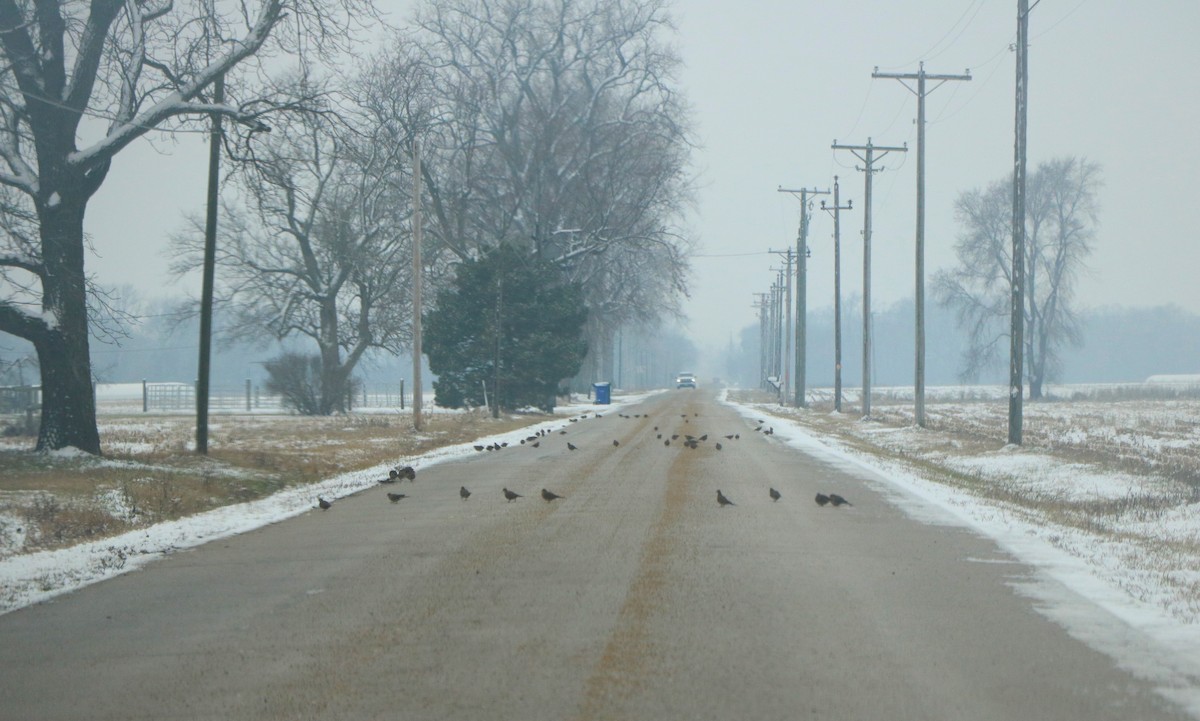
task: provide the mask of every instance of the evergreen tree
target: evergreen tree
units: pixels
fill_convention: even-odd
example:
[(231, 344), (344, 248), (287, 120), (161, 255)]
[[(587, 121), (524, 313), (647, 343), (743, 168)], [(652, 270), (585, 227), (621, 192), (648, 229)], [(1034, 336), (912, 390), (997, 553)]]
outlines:
[(435, 309), (426, 315), (423, 340), (431, 371), (439, 377), (434, 384), (436, 403), (447, 408), (484, 404), (484, 388), (494, 416), (501, 410), (532, 406), (552, 411), (559, 382), (577, 373), (587, 350), (582, 330), (588, 315), (580, 285), (566, 282), (557, 266), (509, 246), (499, 246), (459, 265), (452, 285), (438, 292)]

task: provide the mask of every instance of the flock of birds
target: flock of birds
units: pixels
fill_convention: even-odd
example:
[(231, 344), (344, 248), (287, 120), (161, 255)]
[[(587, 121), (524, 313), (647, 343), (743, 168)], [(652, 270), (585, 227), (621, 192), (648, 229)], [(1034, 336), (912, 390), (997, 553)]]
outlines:
[[(708, 439), (708, 433), (697, 436), (686, 434), (673, 434), (668, 438), (654, 425), (658, 440), (664, 440), (664, 447), (683, 437), (682, 446), (695, 450)], [(405, 480), (415, 482), (416, 471), (411, 465), (390, 468), (388, 477), (377, 481), (383, 485), (390, 485)], [(851, 502), (839, 494), (818, 492), (814, 500), (820, 506), (853, 506)], [(543, 439), (554, 434), (552, 430), (542, 429), (536, 433), (521, 440), (519, 444), (539, 448)], [(476, 452), (494, 452), (509, 447), (508, 441), (473, 445)], [(717, 501), (720, 507), (737, 505), (718, 488)], [(543, 487), (541, 497), (549, 503), (564, 497)], [(508, 503), (524, 496), (505, 487), (501, 492)], [(764, 421), (759, 420), (755, 431), (769, 436), (774, 434), (773, 426), (764, 428)], [(387, 497), (391, 503), (397, 503), (408, 496), (402, 493), (388, 492)], [(317, 505), (322, 511), (332, 508), (332, 502), (318, 495)], [(773, 503), (782, 499), (782, 493), (771, 486), (768, 493)], [(473, 494), (464, 486), (460, 486), (459, 495), (464, 502)], [(641, 419), (642, 414), (617, 414), (622, 418)], [(723, 436), (727, 441), (740, 439), (740, 432)], [(580, 447), (567, 440), (566, 447), (568, 451), (577, 451)], [(586, 413), (579, 417), (567, 419), (572, 423), (589, 418)], [(722, 450), (722, 444), (716, 440), (713, 447), (718, 451)], [(687, 414), (680, 414), (686, 424), (690, 420)], [(619, 440), (614, 439), (611, 446), (619, 448)], [(601, 413), (594, 413), (594, 418), (602, 418)], [(568, 432), (563, 429), (557, 432), (564, 435)]]

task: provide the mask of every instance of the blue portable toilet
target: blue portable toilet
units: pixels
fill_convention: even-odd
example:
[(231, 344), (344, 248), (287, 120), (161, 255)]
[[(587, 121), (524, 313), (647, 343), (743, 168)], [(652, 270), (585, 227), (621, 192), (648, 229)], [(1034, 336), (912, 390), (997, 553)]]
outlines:
[(597, 382), (593, 384), (594, 396), (594, 404), (602, 404), (607, 405), (611, 403), (611, 382)]

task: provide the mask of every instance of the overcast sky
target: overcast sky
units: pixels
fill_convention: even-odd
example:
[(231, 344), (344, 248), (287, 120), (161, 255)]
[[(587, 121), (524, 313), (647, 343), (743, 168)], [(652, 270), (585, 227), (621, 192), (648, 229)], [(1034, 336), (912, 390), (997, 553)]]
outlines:
[[(701, 345), (723, 347), (743, 326), (757, 323), (752, 294), (769, 290), (776, 260), (766, 252), (795, 244), (800, 202), (776, 187), (829, 187), (838, 174), (843, 202), (853, 198), (855, 210), (842, 215), (843, 297), (862, 294), (862, 175), (850, 153), (829, 149), (834, 140), (845, 144), (908, 145), (911, 151), (882, 159), (874, 185), (872, 301), (877, 309), (913, 295), (916, 167), (916, 97), (896, 80), (870, 78), (872, 71), (915, 72), (923, 59), (928, 73), (971, 73), (970, 82), (949, 82), (927, 94), (926, 275), (952, 264), (956, 228), (951, 207), (958, 193), (1001, 179), (1010, 171), (1013, 151), (1015, 0), (856, 0), (852, 2), (677, 0), (678, 48), (686, 66), (679, 80), (693, 107), (700, 147), (695, 154), (700, 187), (697, 211), (688, 224), (698, 241), (687, 327)], [(1100, 196), (1100, 226), (1089, 274), (1081, 282), (1079, 298), (1084, 306), (1175, 304), (1200, 313), (1200, 285), (1196, 278), (1200, 246), (1200, 204), (1194, 197), (1200, 164), (1200, 145), (1193, 136), (1200, 116), (1200, 3), (1195, 0), (1042, 0), (1031, 13), (1029, 167), (1056, 156), (1079, 155), (1101, 164), (1105, 185)], [(205, 184), (205, 138), (180, 134), (164, 156), (138, 146), (118, 155), (108, 180), (89, 206), (87, 222), (98, 256), (88, 266), (104, 284), (132, 284), (151, 296), (169, 293), (198, 295), (198, 288), (166, 284), (163, 246), (185, 213), (201, 210)], [(809, 310), (833, 305), (832, 219), (818, 209), (810, 227)]]

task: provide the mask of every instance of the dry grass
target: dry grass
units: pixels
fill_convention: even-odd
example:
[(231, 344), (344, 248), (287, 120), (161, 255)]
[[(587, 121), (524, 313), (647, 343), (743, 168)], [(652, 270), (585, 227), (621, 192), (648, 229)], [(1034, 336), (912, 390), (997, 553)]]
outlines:
[(515, 416), (495, 420), (479, 413), (427, 413), (422, 431), (416, 433), (409, 415), (359, 414), (319, 418), (278, 415), (220, 415), (210, 421), (208, 456), (194, 454), (194, 420), (191, 416), (101, 415), (99, 419), (103, 454), (99, 459), (82, 454), (39, 453), (28, 450), (34, 439), (17, 434), (0, 436), (0, 556), (60, 547), (117, 534), (158, 521), (178, 518), (224, 505), (258, 499), (288, 486), (315, 482), (340, 473), (386, 464), (397, 464), (432, 449), (506, 431), (545, 420), (545, 416)]

